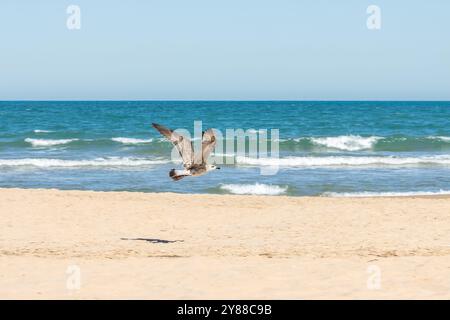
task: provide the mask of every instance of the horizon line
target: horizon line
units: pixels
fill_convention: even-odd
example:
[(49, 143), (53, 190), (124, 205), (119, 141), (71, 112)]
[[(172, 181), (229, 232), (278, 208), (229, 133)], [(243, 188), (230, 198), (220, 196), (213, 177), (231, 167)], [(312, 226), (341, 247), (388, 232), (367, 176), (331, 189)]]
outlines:
[(442, 100), (438, 99), (434, 100), (400, 99), (329, 99), (4, 99), (0, 99), (0, 102), (450, 102), (450, 100)]

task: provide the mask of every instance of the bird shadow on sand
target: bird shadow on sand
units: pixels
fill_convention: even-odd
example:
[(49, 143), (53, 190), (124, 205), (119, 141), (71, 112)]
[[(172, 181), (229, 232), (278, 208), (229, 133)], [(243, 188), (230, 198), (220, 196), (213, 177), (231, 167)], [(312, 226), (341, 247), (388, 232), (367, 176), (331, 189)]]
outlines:
[(121, 238), (121, 240), (125, 240), (140, 241), (145, 241), (151, 243), (161, 244), (165, 244), (179, 242), (184, 242), (184, 240), (166, 240), (162, 239), (144, 238)]

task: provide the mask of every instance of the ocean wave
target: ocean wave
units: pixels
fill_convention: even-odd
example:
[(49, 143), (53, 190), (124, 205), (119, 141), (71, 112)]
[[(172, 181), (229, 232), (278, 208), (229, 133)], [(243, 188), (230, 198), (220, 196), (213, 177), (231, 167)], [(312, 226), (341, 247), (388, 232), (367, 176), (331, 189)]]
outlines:
[(322, 194), (321, 196), (330, 197), (397, 197), (418, 196), (422, 196), (445, 195), (450, 195), (450, 191), (445, 190), (441, 190), (436, 192), (428, 191), (422, 191), (400, 192), (356, 192), (352, 193), (350, 192), (346, 193), (332, 192), (327, 192)]
[(397, 166), (420, 165), (450, 165), (450, 156), (446, 155), (440, 156), (409, 157), (379, 156), (374, 156), (368, 157), (362, 156), (358, 157), (354, 156), (337, 156), (315, 157), (297, 157), (275, 158), (262, 158), (236, 157), (237, 164), (256, 166), (270, 166), (293, 167), (327, 167), (344, 166), (375, 166), (380, 165)]
[(365, 137), (353, 135), (348, 136), (326, 137), (314, 138), (310, 138), (310, 139), (314, 145), (324, 146), (328, 148), (341, 150), (348, 151), (354, 151), (367, 150), (372, 148), (376, 143), (378, 141), (383, 138), (377, 136)]
[(29, 166), (42, 168), (59, 167), (67, 168), (74, 167), (133, 167), (154, 165), (165, 164), (169, 162), (168, 160), (157, 160), (137, 158), (127, 158), (111, 157), (109, 158), (101, 158), (89, 159), (73, 160), (42, 158), (7, 159), (0, 159), (0, 166), (13, 167), (20, 167)]
[(266, 132), (266, 130), (264, 129), (250, 129), (246, 130), (247, 133), (252, 134), (262, 134)]
[[(396, 136), (385, 137), (377, 136), (367, 136), (349, 135), (347, 136), (302, 137), (290, 138), (283, 138), (278, 140), (280, 151), (325, 153), (334, 152), (345, 153), (349, 152), (353, 153), (384, 152), (435, 152), (450, 151), (450, 136), (426, 136), (418, 137)], [(68, 138), (61, 138), (45, 139), (30, 137), (26, 138), (24, 143), (23, 137), (13, 141), (12, 137), (7, 141), (0, 141), (0, 144), (6, 144), (10, 147), (15, 147), (17, 148), (26, 147), (30, 144), (34, 147), (50, 147), (60, 145), (67, 145), (71, 148), (81, 149), (86, 147), (91, 148), (97, 146), (116, 146), (120, 144), (132, 146), (137, 146), (142, 145), (166, 152), (171, 147), (171, 143), (163, 137), (156, 137), (145, 139), (126, 137), (109, 137), (91, 138), (87, 137), (82, 139)], [(235, 150), (223, 150), (223, 153), (231, 153)], [(229, 142), (221, 141), (225, 145)], [(270, 138), (268, 141), (270, 150)], [(248, 147), (248, 140), (245, 145)]]
[(450, 137), (446, 136), (424, 136), (420, 137), (402, 136), (388, 136), (390, 137), (376, 136), (342, 135), (344, 136), (312, 137), (307, 137), (287, 138), (279, 139), (280, 145), (280, 150), (287, 149), (291, 150), (320, 151), (324, 150), (347, 152), (372, 151), (409, 152), (407, 151), (438, 151), (450, 149)]
[(37, 129), (32, 132), (37, 133), (49, 133), (54, 132), (49, 130), (43, 130)]
[(233, 153), (213, 153), (213, 155), (211, 156), (218, 157), (230, 157), (234, 158), (236, 155)]
[(60, 139), (52, 140), (44, 139), (40, 139), (26, 138), (24, 141), (30, 144), (34, 147), (46, 147), (51, 146), (62, 145), (70, 143), (74, 141), (78, 141), (78, 139)]
[(450, 142), (450, 137), (446, 136), (429, 136), (426, 138), (434, 140), (439, 140), (447, 142)]
[(244, 195), (242, 194), (257, 195), (278, 195), (285, 194), (288, 188), (283, 186), (254, 183), (256, 184), (225, 184), (220, 186), (220, 189), (224, 190), (233, 194), (239, 194)]
[(111, 138), (112, 141), (117, 142), (124, 144), (142, 144), (149, 143), (153, 142), (153, 139), (141, 139), (122, 137), (114, 137), (116, 138)]

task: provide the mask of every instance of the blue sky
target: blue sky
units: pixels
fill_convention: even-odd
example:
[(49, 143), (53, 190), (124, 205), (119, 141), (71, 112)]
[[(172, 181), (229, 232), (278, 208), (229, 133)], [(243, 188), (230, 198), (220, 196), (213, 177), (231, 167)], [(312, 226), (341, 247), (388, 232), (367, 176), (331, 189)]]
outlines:
[[(0, 100), (57, 99), (213, 99), (378, 100), (450, 100), (450, 1), (382, 0), (303, 1), (299, 0), (152, 0), (148, 1), (90, 0), (67, 1), (57, 0), (1, 0), (0, 5)], [(367, 7), (372, 4), (381, 7), (382, 21), (381, 31), (367, 30)], [(81, 30), (68, 30), (66, 7), (72, 4), (79, 5), (81, 9)]]

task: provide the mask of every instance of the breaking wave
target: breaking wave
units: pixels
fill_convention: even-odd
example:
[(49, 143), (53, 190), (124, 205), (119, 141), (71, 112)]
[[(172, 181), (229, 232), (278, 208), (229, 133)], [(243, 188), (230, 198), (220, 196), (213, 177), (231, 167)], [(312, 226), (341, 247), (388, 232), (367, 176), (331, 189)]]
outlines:
[(153, 142), (153, 139), (138, 139), (134, 138), (118, 137), (114, 137), (116, 138), (111, 138), (112, 141), (117, 142), (124, 144), (142, 144), (149, 143)]
[[(343, 153), (348, 152), (407, 152), (428, 151), (435, 152), (450, 151), (450, 136), (428, 136), (418, 137), (396, 136), (385, 137), (375, 136), (344, 135), (340, 136), (312, 137), (285, 138), (277, 140), (279, 143), (279, 150), (293, 152), (339, 152)], [(166, 151), (172, 147), (170, 142), (166, 139), (162, 137), (136, 138), (126, 137), (78, 138), (68, 138), (64, 137), (49, 139), (43, 139), (38, 136), (24, 139), (5, 141), (0, 141), (0, 145), (6, 144), (10, 147), (20, 148), (25, 146), (30, 143), (33, 147), (50, 147), (60, 145), (66, 145), (79, 149), (88, 148), (92, 148), (96, 146), (115, 145), (120, 144), (132, 146), (144, 146), (155, 149)], [(269, 147), (271, 147), (269, 139)]]
[(327, 137), (319, 138), (310, 138), (314, 145), (315, 144), (320, 146), (324, 146), (328, 148), (341, 150), (348, 151), (356, 151), (372, 149), (373, 147), (382, 137), (373, 136), (369, 137), (355, 136), (352, 135), (348, 136)]
[(450, 142), (450, 137), (444, 136), (430, 136), (426, 138), (434, 140), (439, 140), (447, 142)]
[(288, 188), (287, 186), (270, 185), (264, 184), (256, 183), (254, 184), (225, 184), (220, 186), (220, 190), (221, 189), (230, 193), (235, 194), (240, 194), (245, 195), (243, 194), (254, 195), (278, 195), (285, 194)]
[(237, 164), (256, 166), (271, 166), (294, 167), (299, 167), (350, 166), (397, 166), (420, 165), (450, 165), (450, 155), (442, 155), (438, 156), (411, 157), (377, 156), (368, 157), (364, 156), (338, 156), (316, 157), (298, 157), (276, 158), (258, 158), (236, 157)]
[(44, 139), (40, 139), (26, 138), (24, 141), (30, 144), (34, 147), (46, 147), (51, 146), (62, 145), (70, 143), (74, 141), (78, 141), (78, 139), (60, 139), (52, 140)]
[(47, 130), (43, 130), (37, 129), (32, 132), (37, 133), (49, 133), (54, 131)]
[(29, 166), (42, 168), (59, 167), (65, 168), (76, 167), (133, 167), (155, 165), (164, 164), (170, 162), (167, 160), (155, 160), (136, 158), (127, 158), (111, 157), (109, 158), (97, 158), (93, 159), (71, 160), (60, 159), (40, 158), (9, 159), (0, 159), (0, 167), (20, 167)]
[(397, 152), (420, 151), (435, 151), (450, 150), (450, 137), (446, 136), (427, 136), (423, 137), (395, 136), (384, 137), (378, 136), (370, 136), (366, 137), (357, 135), (343, 135), (341, 136), (315, 137), (304, 137), (280, 139), (280, 150), (286, 149), (312, 151), (320, 149), (348, 152), (369, 151), (384, 151)]

